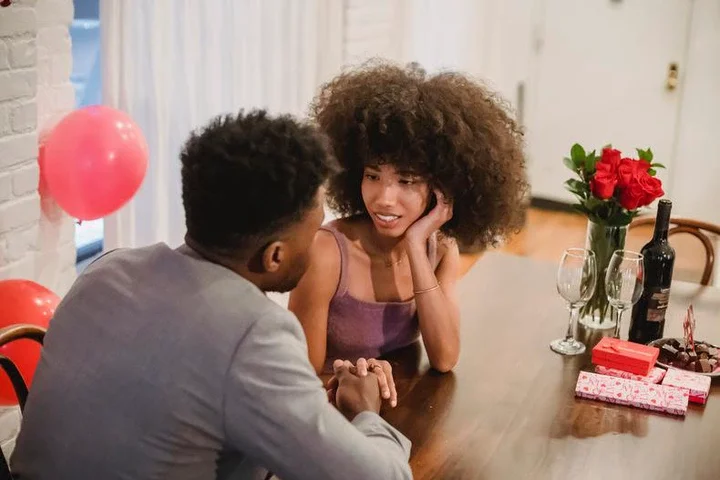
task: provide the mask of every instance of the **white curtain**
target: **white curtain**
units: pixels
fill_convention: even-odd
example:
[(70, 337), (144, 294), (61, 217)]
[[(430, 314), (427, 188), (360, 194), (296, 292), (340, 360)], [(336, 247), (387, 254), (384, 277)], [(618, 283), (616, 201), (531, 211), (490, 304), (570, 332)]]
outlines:
[(404, 35), (402, 49), (404, 62), (417, 61), (429, 72), (441, 70), (459, 70), (473, 74), (480, 73), (484, 55), (484, 37), (487, 26), (487, 0), (404, 0), (404, 6), (402, 15)]
[(343, 50), (343, 1), (329, 0), (100, 0), (103, 68), (103, 103), (127, 112), (143, 130), (149, 145), (150, 156), (148, 173), (140, 190), (128, 205), (105, 219), (105, 249), (141, 246), (163, 241), (173, 247), (182, 243), (185, 228), (181, 197), (179, 152), (190, 131), (204, 124), (215, 115), (256, 107), (303, 116), (318, 86), (341, 69)]

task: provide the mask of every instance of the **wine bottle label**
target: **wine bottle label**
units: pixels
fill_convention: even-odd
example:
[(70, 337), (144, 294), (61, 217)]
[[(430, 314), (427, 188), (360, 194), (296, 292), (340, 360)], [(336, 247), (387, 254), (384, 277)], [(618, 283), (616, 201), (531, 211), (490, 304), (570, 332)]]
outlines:
[(649, 293), (647, 317), (647, 322), (661, 322), (665, 320), (665, 315), (669, 301), (670, 288), (659, 288), (650, 288), (648, 293)]

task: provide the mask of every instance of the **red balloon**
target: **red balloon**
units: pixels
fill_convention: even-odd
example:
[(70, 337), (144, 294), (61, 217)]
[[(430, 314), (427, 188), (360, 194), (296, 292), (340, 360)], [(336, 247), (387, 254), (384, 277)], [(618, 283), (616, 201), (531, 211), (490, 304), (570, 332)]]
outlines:
[[(56, 308), (60, 301), (58, 296), (43, 286), (28, 280), (5, 280), (0, 282), (0, 328), (16, 324), (31, 324), (42, 327), (47, 328)], [(31, 385), (36, 367), (40, 357), (41, 346), (33, 340), (20, 339), (0, 347), (0, 354), (9, 358), (16, 364), (28, 387)], [(0, 405), (5, 406), (16, 405), (18, 401), (11, 383), (4, 371), (0, 370)]]
[(122, 112), (102, 105), (96, 105), (75, 110), (63, 118), (53, 130), (45, 143), (40, 159), (41, 180), (60, 207), (72, 216), (81, 220), (91, 220), (101, 218), (119, 209), (132, 198), (140, 187), (147, 171), (148, 161), (148, 148), (142, 132), (129, 116)]

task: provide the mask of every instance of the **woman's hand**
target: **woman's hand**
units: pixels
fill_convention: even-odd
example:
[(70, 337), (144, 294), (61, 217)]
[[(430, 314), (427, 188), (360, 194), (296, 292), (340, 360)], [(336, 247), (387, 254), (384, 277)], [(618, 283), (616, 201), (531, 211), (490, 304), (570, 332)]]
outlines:
[(425, 246), (428, 239), (432, 233), (436, 231), (443, 225), (453, 217), (453, 204), (451, 200), (446, 199), (442, 192), (437, 189), (433, 190), (437, 200), (436, 206), (429, 212), (425, 215), (421, 217), (410, 226), (405, 234), (405, 240), (411, 244), (420, 245)]
[[(373, 373), (377, 378), (381, 396), (384, 400), (389, 401), (391, 407), (397, 406), (397, 393), (392, 372), (392, 368), (389, 362), (372, 358), (368, 360), (364, 358), (359, 358), (354, 366), (347, 360), (335, 360), (333, 367), (343, 365), (348, 368), (350, 372), (360, 377), (365, 377), (369, 373)], [(334, 374), (327, 383), (326, 388), (328, 394), (328, 398), (332, 404), (335, 397), (338, 384), (338, 378)]]

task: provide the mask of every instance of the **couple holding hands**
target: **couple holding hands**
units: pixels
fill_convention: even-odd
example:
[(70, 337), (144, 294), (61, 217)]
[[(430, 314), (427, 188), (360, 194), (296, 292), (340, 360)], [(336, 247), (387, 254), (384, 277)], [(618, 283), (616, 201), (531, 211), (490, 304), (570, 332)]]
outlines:
[[(19, 479), (270, 479), (391, 479), (410, 478), (410, 441), (378, 415), (383, 398), (393, 407), (398, 403), (391, 366), (382, 356), (422, 339), (432, 368), (445, 373), (455, 367), (460, 354), (459, 313), (455, 284), (483, 250), (520, 228), (527, 185), (520, 130), (500, 102), (484, 86), (458, 73), (428, 75), (415, 65), (405, 68), (374, 62), (341, 74), (323, 87), (311, 108), (312, 124), (260, 111), (219, 117), (189, 138), (182, 152), (182, 192), (187, 230), (184, 244), (175, 249), (163, 244), (108, 252), (82, 273), (54, 313), (27, 402), (10, 469)], [(287, 310), (266, 297), (268, 291), (291, 292)], [(341, 216), (323, 226), (326, 202)], [(318, 373), (334, 373), (324, 390)]]

